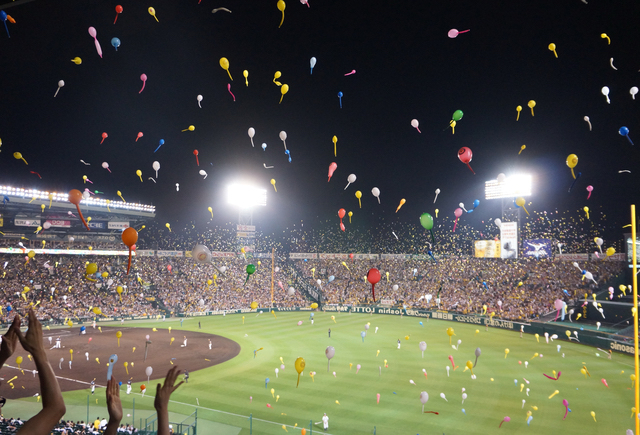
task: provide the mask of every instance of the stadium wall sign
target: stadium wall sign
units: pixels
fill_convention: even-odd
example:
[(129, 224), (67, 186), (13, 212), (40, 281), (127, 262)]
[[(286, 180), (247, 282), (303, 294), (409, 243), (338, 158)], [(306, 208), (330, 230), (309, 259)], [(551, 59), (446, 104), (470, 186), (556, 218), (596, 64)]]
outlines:
[(184, 251), (174, 251), (162, 250), (158, 250), (157, 252), (157, 256), (160, 257), (184, 257)]

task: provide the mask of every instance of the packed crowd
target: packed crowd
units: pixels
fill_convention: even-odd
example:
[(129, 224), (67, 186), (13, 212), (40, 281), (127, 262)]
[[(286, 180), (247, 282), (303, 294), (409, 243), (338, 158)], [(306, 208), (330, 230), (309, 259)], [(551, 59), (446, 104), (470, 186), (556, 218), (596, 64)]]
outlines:
[(324, 304), (352, 304), (372, 302), (372, 287), (366, 280), (368, 270), (374, 266), (380, 270), (382, 280), (375, 288), (377, 302), (383, 299), (414, 308), (437, 309), (467, 313), (483, 313), (483, 306), (487, 306), (487, 312), (495, 312), (496, 316), (508, 319), (532, 319), (553, 310), (553, 304), (556, 299), (562, 299), (569, 303), (579, 297), (596, 292), (607, 282), (621, 273), (624, 262), (602, 261), (589, 262), (581, 265), (591, 273), (598, 284), (582, 278), (582, 273), (569, 261), (558, 261), (529, 259), (509, 260), (449, 257), (424, 261), (406, 260), (346, 261), (332, 260), (313, 260), (296, 262), (308, 279), (322, 290)]

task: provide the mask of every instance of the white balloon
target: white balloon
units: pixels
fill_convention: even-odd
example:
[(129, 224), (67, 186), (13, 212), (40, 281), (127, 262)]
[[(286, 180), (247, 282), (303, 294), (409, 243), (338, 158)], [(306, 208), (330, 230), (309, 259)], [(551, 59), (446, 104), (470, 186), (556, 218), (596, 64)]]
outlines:
[(321, 280), (319, 279), (316, 281), (318, 285), (321, 285)]
[(380, 190), (376, 187), (374, 187), (371, 191), (371, 192), (373, 196), (378, 198), (380, 194)]
[(392, 287), (394, 291), (397, 291), (399, 287), (397, 286), (399, 285), (393, 285), (393, 287)]
[(610, 92), (609, 88), (606, 86), (604, 86), (601, 90), (602, 94), (606, 96), (608, 96)]
[(494, 222), (498, 228), (500, 228), (502, 223), (500, 219), (495, 219)]
[(200, 102), (203, 100), (203, 96), (202, 95), (198, 95), (197, 97), (197, 101)]
[(202, 264), (211, 263), (211, 254), (210, 250), (206, 246), (198, 244), (193, 249), (191, 252), (192, 257), (196, 260), (197, 263)]
[(411, 124), (413, 128), (417, 128), (419, 127), (419, 123), (417, 119), (413, 119), (411, 122)]
[(295, 289), (293, 287), (289, 287), (287, 293), (289, 296), (293, 296), (295, 293)]
[(630, 89), (630, 94), (631, 94), (633, 99), (635, 100), (635, 96), (638, 92), (638, 87), (635, 87), (635, 86)]
[(285, 131), (281, 131), (279, 134), (280, 139), (283, 141), (285, 141), (287, 138), (287, 133)]
[(310, 60), (310, 64), (311, 68), (314, 68), (316, 64), (317, 60), (315, 57), (312, 57)]
[(61, 79), (58, 83), (59, 88), (60, 87), (63, 87), (65, 84), (66, 83), (62, 80)]
[(224, 266), (223, 266), (219, 268), (219, 270), (222, 274), (223, 273), (225, 272), (227, 268)]
[(145, 373), (149, 378), (152, 375), (153, 371), (152, 367), (150, 366), (149, 366), (145, 369)]
[(44, 229), (49, 229), (51, 227), (51, 223), (47, 221), (45, 222), (44, 222), (42, 226), (43, 226)]
[(255, 129), (252, 127), (248, 129), (248, 134), (250, 138), (253, 138), (255, 135)]
[(499, 182), (504, 182), (506, 178), (506, 177), (504, 173), (500, 173), (499, 175), (498, 173), (497, 180)]
[(82, 194), (83, 199), (85, 199), (85, 200), (90, 198), (90, 194), (89, 192), (85, 190)]
[(420, 393), (420, 400), (422, 404), (426, 404), (428, 402), (429, 398), (429, 396), (427, 392), (424, 391)]
[(158, 171), (160, 168), (160, 163), (158, 161), (154, 161), (152, 165), (152, 168), (156, 171)]

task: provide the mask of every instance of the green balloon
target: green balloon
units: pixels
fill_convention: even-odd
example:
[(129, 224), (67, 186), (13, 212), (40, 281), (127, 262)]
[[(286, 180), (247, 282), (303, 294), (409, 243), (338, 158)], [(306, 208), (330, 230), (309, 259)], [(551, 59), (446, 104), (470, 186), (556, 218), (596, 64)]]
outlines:
[(251, 264), (248, 264), (246, 268), (246, 271), (248, 275), (249, 275), (253, 274), (256, 270), (256, 269), (255, 265)]
[(420, 222), (423, 227), (427, 230), (431, 230), (432, 229), (434, 224), (433, 219), (433, 217), (428, 213), (423, 213), (420, 217)]
[(462, 119), (464, 114), (463, 113), (461, 110), (456, 110), (453, 114), (453, 115), (452, 119), (457, 122), (458, 121)]

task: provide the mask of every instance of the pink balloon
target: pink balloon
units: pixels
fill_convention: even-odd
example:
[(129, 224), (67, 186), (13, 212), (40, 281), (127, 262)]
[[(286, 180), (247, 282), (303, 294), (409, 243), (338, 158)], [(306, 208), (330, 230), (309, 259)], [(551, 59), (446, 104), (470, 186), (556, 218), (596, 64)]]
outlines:
[(459, 218), (462, 214), (462, 210), (461, 208), (457, 208), (456, 210), (455, 208), (454, 215), (457, 217), (455, 218)]
[(593, 191), (593, 186), (590, 185), (586, 187), (586, 189), (589, 193), (587, 199), (589, 199), (592, 191)]
[(328, 176), (328, 182), (329, 182), (334, 172), (337, 168), (337, 164), (334, 162), (333, 162), (329, 165)]
[(298, 321), (297, 325), (300, 326), (301, 326), (303, 322), (302, 321)]
[(138, 92), (140, 93), (144, 90), (146, 83), (147, 79), (147, 75), (146, 74), (142, 74), (140, 77), (140, 80), (144, 82), (143, 83), (141, 90)]
[(467, 147), (463, 147), (459, 149), (458, 153), (458, 157), (460, 161), (466, 164), (471, 171), (475, 176), (475, 173), (469, 164), (472, 159), (473, 155), (472, 150)]

